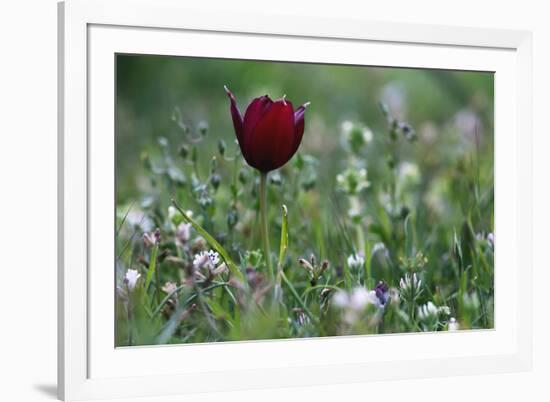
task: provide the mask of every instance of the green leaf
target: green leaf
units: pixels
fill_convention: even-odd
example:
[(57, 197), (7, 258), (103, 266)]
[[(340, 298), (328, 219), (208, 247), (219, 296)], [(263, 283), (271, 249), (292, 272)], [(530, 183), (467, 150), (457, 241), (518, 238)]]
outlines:
[(155, 272), (156, 266), (157, 257), (159, 246), (158, 244), (155, 244), (152, 250), (149, 264), (149, 268), (147, 274), (145, 286), (146, 291), (148, 289), (153, 276)]
[(286, 254), (286, 251), (288, 247), (288, 211), (286, 205), (282, 205), (282, 220), (281, 235), (280, 248), (278, 264), (278, 271), (282, 270), (283, 265)]

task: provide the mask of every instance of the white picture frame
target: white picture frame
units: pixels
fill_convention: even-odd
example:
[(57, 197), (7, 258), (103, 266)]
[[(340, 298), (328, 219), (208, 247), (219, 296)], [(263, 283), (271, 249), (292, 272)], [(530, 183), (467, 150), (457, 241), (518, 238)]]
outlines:
[[(331, 20), (277, 15), (215, 14), (188, 9), (179, 0), (69, 0), (59, 4), (59, 247), (58, 396), (65, 400), (158, 396), (186, 393), (310, 385), (482, 373), (496, 373), (529, 370), (532, 364), (531, 301), (532, 278), (531, 65), (531, 36), (530, 32), (348, 20)], [(97, 264), (113, 255), (114, 239), (102, 234), (112, 232), (112, 220), (97, 217), (111, 216), (114, 184), (112, 154), (114, 129), (113, 56), (119, 52), (151, 54), (196, 55), (356, 64), (495, 71), (495, 225), (499, 244), (495, 256), (495, 330), (451, 333), (345, 337), (114, 349), (113, 330), (112, 264)], [(216, 371), (210, 369), (212, 361), (216, 361)], [(174, 364), (183, 361), (193, 363), (188, 365)]]

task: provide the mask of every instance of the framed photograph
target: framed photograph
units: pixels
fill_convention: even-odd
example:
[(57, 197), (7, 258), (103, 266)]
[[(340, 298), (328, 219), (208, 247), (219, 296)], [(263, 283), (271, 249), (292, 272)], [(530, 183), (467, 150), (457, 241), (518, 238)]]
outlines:
[(215, 14), (187, 9), (177, 1), (70, 0), (59, 4), (59, 397), (65, 400), (159, 396), (188, 393), (528, 370), (531, 366), (531, 34), (527, 32), (298, 17), (269, 15)]

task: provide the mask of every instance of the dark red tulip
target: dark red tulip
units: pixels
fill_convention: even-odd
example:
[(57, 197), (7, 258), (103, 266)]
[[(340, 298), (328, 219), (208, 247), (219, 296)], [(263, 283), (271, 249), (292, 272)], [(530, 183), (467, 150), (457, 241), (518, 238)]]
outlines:
[(236, 134), (243, 156), (249, 165), (265, 173), (279, 168), (289, 161), (295, 153), (300, 145), (304, 130), (304, 118), (305, 110), (309, 103), (304, 104), (294, 111), (292, 103), (284, 98), (273, 102), (267, 95), (256, 98), (249, 104), (243, 118), (239, 110), (234, 96), (227, 87), (224, 87), (230, 99), (230, 109)]

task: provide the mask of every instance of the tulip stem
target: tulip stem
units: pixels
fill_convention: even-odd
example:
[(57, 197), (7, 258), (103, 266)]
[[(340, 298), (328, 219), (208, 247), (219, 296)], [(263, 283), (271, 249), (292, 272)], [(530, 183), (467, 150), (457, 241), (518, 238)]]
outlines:
[(271, 260), (271, 256), (269, 240), (268, 224), (267, 217), (267, 172), (260, 172), (260, 186), (259, 190), (260, 194), (260, 204), (261, 226), (263, 242), (263, 249), (270, 277), (273, 281), (274, 276), (272, 264)]

